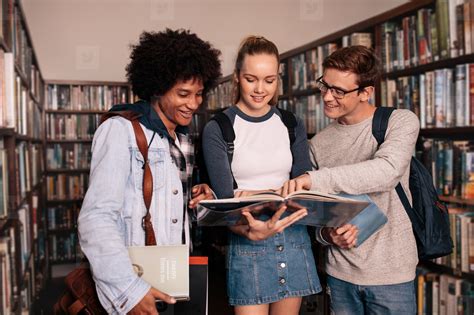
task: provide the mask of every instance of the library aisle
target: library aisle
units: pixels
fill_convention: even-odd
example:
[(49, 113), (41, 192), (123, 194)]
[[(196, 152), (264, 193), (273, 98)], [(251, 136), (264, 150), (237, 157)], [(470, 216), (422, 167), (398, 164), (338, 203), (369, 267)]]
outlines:
[[(474, 314), (474, 0), (420, 0), (409, 2), (281, 54), (279, 107), (292, 111), (303, 120), (310, 139), (331, 122), (324, 114), (322, 97), (315, 83), (322, 75), (322, 61), (338, 48), (353, 45), (363, 45), (374, 48), (383, 63), (383, 74), (375, 88), (374, 105), (410, 109), (420, 118), (421, 131), (415, 154), (431, 172), (440, 199), (448, 206), (453, 251), (451, 255), (419, 263), (416, 278), (417, 314)], [(43, 76), (20, 0), (1, 0), (0, 49), (0, 314), (52, 314), (52, 306), (65, 289), (64, 277), (84, 259), (77, 238), (77, 217), (88, 185), (92, 139), (102, 114), (115, 104), (137, 100), (127, 82), (63, 80), (47, 80)], [(225, 266), (226, 231), (194, 228), (195, 252), (209, 257), (209, 315), (233, 314), (232, 308), (227, 304)], [(205, 104), (194, 116), (191, 131), (197, 142), (204, 126), (215, 113), (232, 105), (232, 75), (220, 78), (219, 85), (208, 93)], [(300, 315), (329, 315), (329, 297), (324, 293), (303, 299)], [(325, 284), (324, 249), (314, 242), (314, 252), (321, 280)]]

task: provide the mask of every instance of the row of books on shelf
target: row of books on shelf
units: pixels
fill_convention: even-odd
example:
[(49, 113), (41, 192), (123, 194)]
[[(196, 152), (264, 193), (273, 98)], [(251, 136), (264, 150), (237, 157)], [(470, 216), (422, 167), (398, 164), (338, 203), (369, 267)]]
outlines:
[(19, 142), (16, 149), (17, 161), (18, 178), (17, 183), (19, 183), (19, 187), (20, 197), (23, 198), (25, 197), (27, 192), (32, 190), (32, 188), (40, 182), (42, 175), (42, 163), (43, 159), (42, 154), (43, 150), (41, 144), (32, 144), (25, 142)]
[(10, 314), (13, 308), (16, 297), (15, 295), (18, 289), (18, 280), (16, 277), (16, 269), (17, 267), (15, 259), (14, 229), (10, 227), (5, 236), (0, 237), (0, 278), (1, 282), (0, 291), (0, 309), (2, 314)]
[(203, 129), (209, 119), (205, 116), (207, 115), (199, 114), (194, 114), (192, 120), (189, 130), (189, 134), (193, 137), (197, 139), (199, 138), (199, 137), (202, 133)]
[(28, 82), (32, 81), (31, 80), (30, 75), (30, 70), (33, 63), (33, 51), (31, 45), (28, 40), (27, 34), (25, 28), (23, 24), (22, 17), (19, 7), (15, 5), (13, 15), (13, 42), (11, 48), (15, 56), (15, 59), (18, 65), (23, 74), (28, 77)]
[(38, 283), (42, 278), (42, 274), (40, 275), (36, 274), (36, 269), (35, 271), (33, 259), (30, 262), (30, 268), (25, 272), (23, 280), (23, 284), (22, 289), (20, 293), (19, 307), (22, 315), (28, 315), (32, 313), (32, 305), (35, 298), (38, 293), (37, 288)]
[[(430, 7), (420, 9), (413, 15), (386, 22), (376, 26), (376, 34), (381, 37), (381, 45), (376, 47), (386, 73), (443, 59), (474, 53), (474, 1), (442, 0), (437, 0), (435, 9)], [(335, 41), (317, 46), (282, 62), (280, 69), (283, 90), (280, 94), (287, 94), (288, 77), (291, 77), (291, 90), (295, 92), (315, 87), (316, 79), (322, 75), (322, 66), (323, 60), (340, 46), (357, 45), (373, 46), (372, 34), (368, 32), (362, 32), (344, 36), (341, 43)], [(220, 85), (210, 93), (208, 108), (213, 109), (227, 107), (231, 104), (230, 98), (232, 85), (230, 80)], [(287, 73), (290, 68), (292, 73)], [(437, 89), (437, 91), (446, 89)]]
[[(24, 142), (18, 143), (15, 150), (17, 166), (14, 174), (9, 174), (8, 169), (8, 157), (7, 150), (4, 148), (3, 139), (0, 139), (0, 218), (7, 218), (10, 201), (14, 201), (16, 204), (20, 204), (21, 199), (25, 197), (27, 192), (31, 191), (33, 187), (40, 182), (42, 174), (42, 150), (40, 144), (31, 144)], [(16, 189), (18, 193), (10, 200), (9, 187), (8, 185), (10, 176), (15, 176), (18, 178), (15, 182), (17, 186)]]
[(49, 245), (50, 261), (54, 263), (69, 262), (75, 261), (78, 262), (82, 259), (82, 254), (78, 240), (76, 232), (72, 232), (66, 235), (56, 234), (50, 234), (48, 237), (49, 240), (48, 245)]
[(474, 283), (466, 279), (463, 279), (446, 274), (440, 274), (421, 267), (417, 269), (416, 285), (417, 295), (417, 303), (418, 307), (417, 312), (418, 315), (429, 315), (434, 314), (449, 315), (453, 314), (466, 315), (470, 315), (474, 313)]
[[(299, 91), (316, 87), (316, 80), (323, 75), (323, 66), (322, 66), (324, 59), (338, 49), (338, 43), (333, 42), (318, 46), (315, 48), (310, 49), (305, 52), (290, 58), (292, 72), (291, 74), (292, 82), (291, 91)], [(357, 45), (362, 45), (371, 48), (372, 46), (372, 34), (366, 32), (364, 33), (354, 33), (350, 35), (347, 35), (342, 38), (342, 47)], [(285, 88), (287, 87), (287, 79), (283, 79), (286, 74), (282, 74), (283, 93), (286, 94)], [(287, 71), (284, 68), (283, 71)]]
[(0, 313), (3, 314), (31, 314), (31, 306), (33, 301), (39, 292), (44, 278), (43, 272), (40, 270), (33, 259), (29, 260), (27, 269), (23, 275), (22, 285), (19, 293), (18, 290), (18, 282), (15, 271), (16, 266), (14, 258), (15, 255), (13, 241), (13, 236), (0, 237)]
[(54, 110), (96, 110), (103, 111), (107, 110), (115, 104), (126, 103), (129, 98), (129, 90), (127, 86), (99, 85), (67, 85), (49, 84), (47, 87), (47, 109)]
[(466, 199), (474, 199), (474, 143), (471, 141), (461, 141), (441, 140), (427, 139), (422, 143), (422, 147), (418, 154), (424, 164), (429, 167), (432, 175), (435, 187), (440, 195), (455, 196)]
[(316, 83), (316, 79), (322, 75), (322, 64), (324, 59), (336, 50), (338, 47), (337, 43), (327, 43), (329, 44), (322, 45), (295, 56), (290, 59), (292, 72), (290, 75), (292, 79), (292, 85), (291, 89), (294, 91), (303, 90), (314, 87)]
[(7, 151), (3, 146), (3, 140), (0, 140), (0, 219), (6, 218), (8, 214), (9, 204), (9, 196), (8, 163)]
[(77, 216), (79, 212), (80, 208), (79, 206), (74, 204), (75, 205), (66, 206), (48, 207), (48, 231), (57, 230), (71, 229), (76, 226)]
[[(18, 210), (18, 215), (19, 243), (14, 242), (17, 237), (17, 227), (12, 226), (3, 231), (0, 241), (0, 314), (11, 314), (19, 309), (22, 313), (29, 314), (30, 307), (35, 296), (39, 291), (43, 277), (43, 271), (40, 267), (40, 262), (44, 257), (44, 249), (41, 253), (40, 247), (45, 245), (37, 242), (35, 251), (37, 255), (33, 254), (33, 245), (38, 235), (36, 221), (38, 197), (34, 195), (30, 204), (26, 203), (21, 206)], [(16, 261), (16, 254), (18, 250), (20, 253), (20, 262)], [(17, 279), (18, 270), (23, 278)]]
[(474, 212), (469, 212), (464, 209), (449, 207), (449, 216), (451, 235), (453, 242), (453, 253), (450, 255), (438, 258), (433, 261), (437, 264), (446, 266), (460, 272), (469, 273), (474, 273)]
[(40, 106), (32, 99), (27, 87), (22, 83), (20, 76), (16, 74), (14, 64), (13, 53), (6, 53), (0, 49), (0, 82), (3, 82), (0, 85), (0, 127), (9, 128), (13, 128), (18, 134), (38, 139), (41, 137), (42, 123)]
[(422, 8), (413, 15), (397, 20), (388, 21), (378, 26), (378, 32), (381, 36), (380, 56), (386, 73), (424, 64), (443, 59), (456, 57), (474, 52), (474, 1), (470, 0), (463, 1), (455, 0), (437, 0), (435, 8)]
[[(91, 155), (91, 143), (65, 143), (63, 144), (48, 144), (46, 151), (46, 162), (48, 170), (62, 169), (68, 169), (72, 170), (77, 169), (86, 169), (90, 167)], [(198, 115), (193, 116), (193, 117), (193, 123), (195, 119), (197, 120)]]
[(72, 140), (81, 139), (92, 139), (95, 131), (99, 125), (100, 121), (100, 115), (96, 114), (79, 115), (65, 114), (46, 114), (46, 131), (47, 139), (55, 140), (56, 139), (68, 139)]
[(420, 117), (421, 128), (434, 127), (440, 128), (447, 127), (458, 127), (474, 125), (474, 64), (462, 64), (453, 69), (446, 68), (428, 72), (418, 75), (397, 78), (396, 80), (383, 80), (381, 86), (381, 103), (389, 107), (406, 108), (412, 110)]
[(48, 200), (81, 199), (84, 195), (88, 186), (88, 174), (72, 175), (60, 174), (55, 175), (50, 175), (46, 176), (47, 196)]
[(33, 252), (33, 245), (34, 241), (38, 238), (38, 208), (39, 198), (37, 194), (33, 194), (30, 200), (21, 204), (17, 210), (19, 224), (20, 238), (20, 246), (19, 250), (21, 254), (21, 270), (25, 272), (29, 260)]
[(7, 46), (7, 47), (14, 56), (17, 65), (28, 84), (31, 88), (31, 92), (39, 99), (39, 95), (42, 89), (42, 84), (39, 71), (34, 63), (32, 45), (29, 41), (23, 16), (20, 8), (17, 4), (17, 0), (3, 0), (0, 6), (0, 15), (2, 19), (2, 22), (0, 26), (0, 34)]
[(229, 106), (233, 105), (232, 96), (232, 91), (233, 87), (232, 80), (228, 80), (220, 84), (214, 88), (209, 91), (206, 96), (206, 105), (208, 110), (212, 110), (229, 107)]
[(302, 120), (305, 126), (306, 132), (309, 134), (314, 134), (318, 132), (327, 126), (331, 121), (329, 118), (324, 115), (324, 104), (320, 94), (313, 94), (313, 95), (302, 97), (298, 97), (294, 98), (291, 102), (287, 100), (280, 100), (277, 107), (291, 111), (298, 117)]
[[(300, 91), (309, 89), (315, 87), (317, 79), (323, 75), (323, 68), (322, 66), (324, 59), (337, 50), (339, 46), (336, 42), (324, 44), (308, 50), (305, 52), (290, 58), (292, 73), (291, 74), (292, 82), (291, 91)], [(356, 32), (342, 37), (342, 47), (357, 45), (362, 45), (371, 48), (372, 46), (372, 34), (365, 32)], [(280, 67), (280, 74), (282, 85), (282, 89), (279, 94), (287, 94), (288, 78), (287, 67), (286, 62), (283, 62)]]

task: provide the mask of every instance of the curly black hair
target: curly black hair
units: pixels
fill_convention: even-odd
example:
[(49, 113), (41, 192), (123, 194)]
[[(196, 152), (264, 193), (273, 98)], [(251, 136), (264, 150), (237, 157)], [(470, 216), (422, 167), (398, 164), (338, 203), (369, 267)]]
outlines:
[(138, 45), (131, 45), (132, 51), (130, 57), (131, 61), (126, 68), (128, 81), (132, 86), (133, 93), (143, 100), (151, 101), (153, 97), (163, 95), (179, 81), (197, 78), (201, 79), (204, 87), (204, 93), (216, 85), (221, 73), (220, 60), (219, 62), (220, 51), (212, 47), (211, 44), (202, 40), (188, 30), (175, 30), (167, 29), (161, 32), (143, 32), (140, 37)]

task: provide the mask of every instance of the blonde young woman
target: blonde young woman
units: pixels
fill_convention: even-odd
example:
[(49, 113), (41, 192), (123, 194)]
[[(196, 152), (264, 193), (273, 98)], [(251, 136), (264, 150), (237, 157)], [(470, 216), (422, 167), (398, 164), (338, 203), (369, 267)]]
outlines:
[[(242, 42), (237, 56), (233, 80), (235, 89), (234, 98), (235, 105), (224, 111), (232, 123), (235, 132), (234, 151), (231, 164), (227, 154), (227, 146), (217, 122), (212, 120), (207, 124), (203, 133), (203, 152), (212, 188), (220, 199), (251, 194), (270, 189), (277, 190), (289, 179), (300, 175), (311, 169), (306, 132), (302, 121), (298, 119), (295, 129), (295, 140), (291, 145), (288, 129), (283, 122), (281, 111), (275, 107), (278, 99), (279, 71), (279, 53), (274, 43), (262, 37), (250, 36)], [(230, 228), (229, 246), (227, 261), (227, 288), (230, 304), (235, 306), (235, 314), (240, 315), (285, 315), (298, 314), (303, 296), (314, 294), (321, 290), (306, 226), (293, 224), (306, 214), (306, 210), (301, 210), (280, 220), (282, 208), (266, 221), (255, 220), (250, 213), (245, 213), (248, 224)], [(237, 188), (234, 190), (234, 178)]]

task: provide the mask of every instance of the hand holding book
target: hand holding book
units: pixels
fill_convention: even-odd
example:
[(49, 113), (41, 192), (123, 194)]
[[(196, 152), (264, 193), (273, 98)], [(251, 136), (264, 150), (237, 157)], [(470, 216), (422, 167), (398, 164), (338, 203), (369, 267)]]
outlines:
[(133, 307), (128, 314), (130, 315), (149, 314), (156, 313), (156, 300), (160, 300), (165, 302), (168, 304), (175, 304), (176, 300), (172, 297), (167, 294), (160, 291), (152, 287), (151, 288), (138, 304)]
[(250, 212), (254, 218), (265, 221), (272, 217), (281, 205), (286, 205), (286, 209), (279, 219), (284, 218), (291, 215), (299, 210), (304, 208), (308, 210), (308, 215), (299, 219), (298, 224), (320, 226), (329, 226), (336, 227), (341, 226), (346, 223), (355, 216), (367, 206), (369, 202), (363, 201), (312, 191), (297, 191), (290, 194), (284, 198), (277, 193), (271, 192), (267, 192), (255, 195), (236, 198), (201, 201), (198, 205), (197, 217), (199, 226), (229, 226), (247, 223), (242, 213), (245, 212)]
[(197, 206), (197, 220), (199, 226), (224, 226), (245, 225), (249, 223), (243, 212), (250, 212), (253, 218), (257, 220), (266, 221), (278, 211), (283, 204), (287, 207), (279, 218), (280, 220), (292, 215), (302, 209), (307, 209), (307, 214), (291, 224), (311, 225), (312, 226), (337, 228), (349, 224), (359, 227), (355, 242), (358, 246), (385, 224), (388, 219), (367, 195), (348, 195), (344, 196), (327, 194), (314, 191), (303, 191), (293, 192), (284, 197), (276, 193), (270, 192), (238, 198), (202, 201)]
[(271, 218), (266, 221), (257, 220), (252, 216), (251, 211), (244, 209), (242, 211), (242, 215), (246, 220), (248, 224), (240, 224), (229, 227), (235, 233), (244, 236), (251, 240), (256, 241), (264, 240), (282, 231), (308, 214), (306, 209), (301, 209), (284, 218), (281, 218), (287, 208), (287, 206), (283, 204), (279, 208), (273, 215)]
[(193, 186), (191, 191), (192, 195), (192, 199), (189, 202), (189, 207), (192, 209), (196, 207), (199, 201), (204, 200), (209, 200), (214, 199), (214, 194), (210, 188), (207, 184), (200, 184)]
[(293, 179), (287, 180), (279, 190), (280, 194), (284, 197), (285, 197), (292, 193), (296, 191), (305, 190), (310, 190), (312, 185), (311, 178), (309, 174), (303, 174)]
[(321, 232), (324, 239), (333, 245), (335, 245), (343, 249), (349, 249), (357, 245), (358, 239), (357, 240), (358, 234), (358, 226), (350, 224), (346, 224), (342, 226), (337, 228), (323, 228)]

